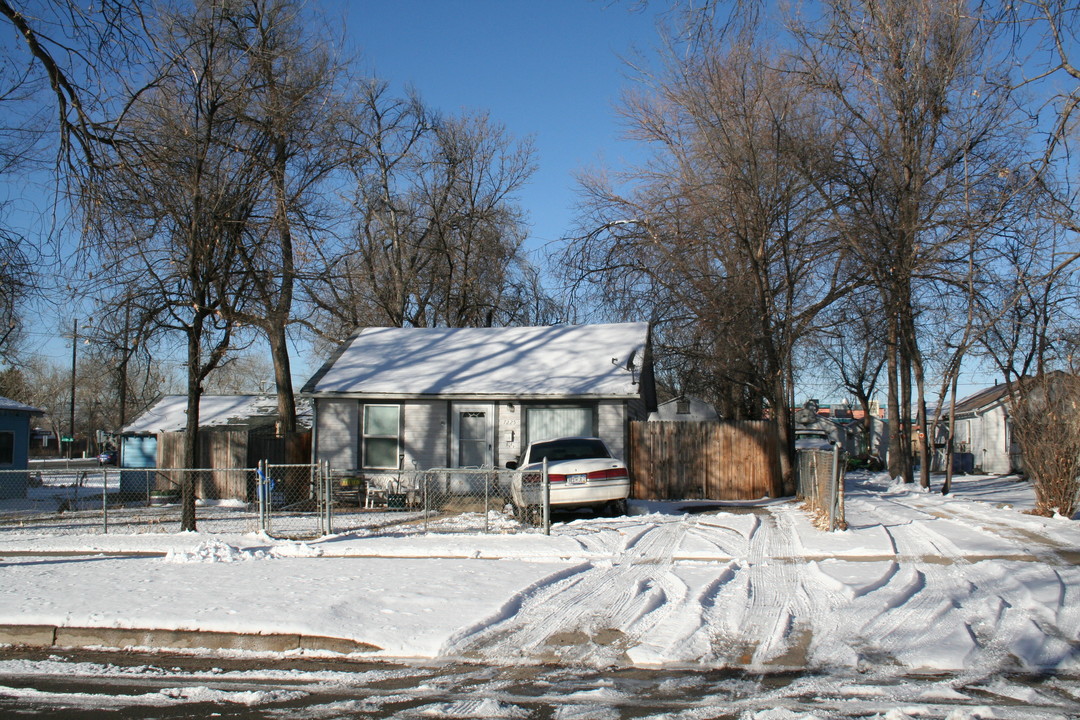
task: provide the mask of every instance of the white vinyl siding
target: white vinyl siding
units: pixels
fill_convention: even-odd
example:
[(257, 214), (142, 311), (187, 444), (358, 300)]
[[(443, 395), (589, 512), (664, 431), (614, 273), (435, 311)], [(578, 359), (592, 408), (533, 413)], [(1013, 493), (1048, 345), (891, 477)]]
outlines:
[(334, 470), (353, 470), (359, 467), (358, 449), (359, 415), (359, 403), (355, 400), (326, 400), (318, 399), (317, 404), (317, 457), (319, 461), (327, 461)]
[(406, 469), (418, 468), (425, 469), (446, 466), (448, 461), (448, 432), (447, 428), (448, 406), (447, 401), (411, 401), (404, 404), (403, 448)]
[(619, 400), (604, 400), (598, 404), (598, 425), (597, 434), (605, 443), (611, 451), (614, 457), (621, 459), (625, 459), (627, 424), (626, 419), (627, 409), (626, 402)]
[(496, 449), (495, 467), (503, 467), (507, 461), (516, 461), (523, 450), (522, 425), (522, 409), (520, 403), (504, 402), (498, 406)]

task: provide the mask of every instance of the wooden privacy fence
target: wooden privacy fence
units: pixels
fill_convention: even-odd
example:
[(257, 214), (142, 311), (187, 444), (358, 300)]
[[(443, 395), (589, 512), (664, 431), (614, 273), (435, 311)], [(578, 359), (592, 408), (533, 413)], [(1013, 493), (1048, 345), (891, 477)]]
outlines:
[[(196, 467), (215, 470), (205, 477), (197, 492), (200, 497), (251, 500), (250, 480), (239, 474), (227, 471), (244, 468), (255, 468), (261, 460), (275, 464), (306, 464), (311, 462), (311, 432), (295, 433), (283, 436), (252, 433), (246, 430), (236, 431), (200, 431), (197, 446)], [(185, 433), (158, 433), (156, 464), (158, 468), (184, 468), (183, 449)]]
[(748, 500), (782, 495), (779, 461), (779, 439), (775, 424), (770, 421), (730, 421), (710, 422), (651, 421), (630, 423), (629, 457), (633, 480), (632, 497), (639, 499), (664, 500), (695, 499), (724, 500)]

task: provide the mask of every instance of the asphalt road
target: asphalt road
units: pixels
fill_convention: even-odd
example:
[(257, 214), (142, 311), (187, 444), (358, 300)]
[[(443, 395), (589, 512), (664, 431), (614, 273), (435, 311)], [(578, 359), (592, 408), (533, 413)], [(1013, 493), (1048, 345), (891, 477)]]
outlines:
[(204, 657), (126, 652), (33, 650), (7, 648), (0, 652), (0, 716), (78, 720), (102, 717), (173, 720), (179, 718), (307, 718), (323, 720), (442, 717), (463, 718), (589, 718), (593, 720), (632, 718), (685, 717), (708, 719), (811, 716), (835, 718), (891, 717), (900, 708), (921, 718), (1008, 717), (1022, 719), (1071, 717), (1078, 710), (1075, 682), (1046, 675), (983, 678), (936, 675), (899, 675), (803, 673), (754, 674), (731, 670), (605, 668), (538, 665), (501, 666), (455, 663), (420, 665), (290, 657)]

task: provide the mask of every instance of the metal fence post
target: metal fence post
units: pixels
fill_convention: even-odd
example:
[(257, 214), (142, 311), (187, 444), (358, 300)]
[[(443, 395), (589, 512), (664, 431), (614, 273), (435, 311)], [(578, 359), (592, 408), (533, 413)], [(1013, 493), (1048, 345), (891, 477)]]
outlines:
[(333, 511), (332, 478), (327, 459), (320, 464), (320, 470), (323, 474), (325, 499), (326, 504), (325, 509), (325, 526), (326, 534), (333, 534)]
[(263, 460), (257, 461), (256, 478), (256, 483), (258, 500), (259, 520), (260, 531), (264, 532), (268, 532), (267, 524), (266, 499), (267, 489), (265, 481), (265, 475), (263, 471)]
[(828, 511), (829, 521), (829, 531), (836, 530), (836, 513), (837, 507), (836, 502), (837, 498), (836, 479), (838, 474), (839, 458), (840, 449), (838, 444), (833, 445), (833, 452), (832, 467), (829, 485)]
[(543, 523), (545, 535), (550, 535), (550, 484), (548, 468), (548, 461), (546, 457), (543, 460), (542, 471), (543, 493)]
[(429, 513), (428, 509), (429, 501), (429, 489), (431, 476), (430, 475), (430, 471), (425, 471), (422, 482), (423, 486), (421, 494), (422, 494), (423, 516), (423, 529), (426, 534), (428, 531), (428, 521)]
[(490, 504), (490, 485), (495, 471), (484, 473), (484, 489), (485, 493), (484, 514), (484, 532), (486, 533), (490, 532), (489, 522)]
[(835, 530), (840, 526), (846, 524), (844, 509), (844, 469), (841, 459), (841, 451), (838, 443), (834, 448), (833, 474), (834, 476), (833, 488), (834, 496), (830, 530)]
[(102, 469), (102, 499), (103, 521), (103, 533), (108, 534), (108, 499), (107, 492), (108, 472), (106, 469)]

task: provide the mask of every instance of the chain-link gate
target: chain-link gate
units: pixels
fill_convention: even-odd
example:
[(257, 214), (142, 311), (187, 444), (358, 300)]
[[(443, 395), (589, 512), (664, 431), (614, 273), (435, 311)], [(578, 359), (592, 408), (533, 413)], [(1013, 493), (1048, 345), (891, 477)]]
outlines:
[(275, 465), (262, 461), (256, 471), (257, 477), (256, 494), (261, 531), (279, 537), (316, 537), (330, 532), (329, 505), (330, 491), (327, 481), (330, 475), (326, 464), (309, 464)]

